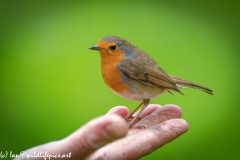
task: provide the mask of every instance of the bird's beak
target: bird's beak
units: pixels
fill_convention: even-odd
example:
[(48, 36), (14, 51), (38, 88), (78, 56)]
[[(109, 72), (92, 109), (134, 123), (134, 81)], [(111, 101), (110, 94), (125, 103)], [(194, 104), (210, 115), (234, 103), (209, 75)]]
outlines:
[(89, 48), (89, 49), (94, 50), (100, 50), (101, 48), (97, 46), (92, 46), (90, 47)]

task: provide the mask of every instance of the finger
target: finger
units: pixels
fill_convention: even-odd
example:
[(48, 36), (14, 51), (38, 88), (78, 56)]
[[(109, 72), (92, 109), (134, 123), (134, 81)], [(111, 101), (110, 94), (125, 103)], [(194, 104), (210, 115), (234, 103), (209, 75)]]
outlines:
[[(169, 119), (176, 118), (180, 118), (182, 114), (182, 112), (181, 108), (176, 105), (171, 104), (160, 107), (159, 107), (154, 110), (151, 110), (154, 112), (146, 112), (142, 115), (141, 113), (140, 118), (137, 122), (132, 128), (133, 129), (145, 129), (150, 127), (161, 123)], [(137, 131), (135, 130), (130, 130), (129, 134), (135, 133)]]
[[(180, 118), (182, 114), (182, 112), (181, 108), (175, 105), (166, 105), (162, 107), (160, 107), (153, 112), (149, 115), (145, 116), (146, 115), (140, 115), (140, 116), (142, 119), (133, 126), (133, 128), (144, 129), (148, 128), (152, 126), (154, 126), (163, 122), (170, 119), (176, 118)], [(141, 117), (144, 116), (146, 117)]]
[(152, 152), (158, 148), (168, 143), (187, 131), (188, 129), (188, 124), (185, 120), (181, 119), (173, 119), (165, 121), (165, 122), (151, 128), (147, 129), (132, 135), (128, 135), (125, 139), (119, 140), (116, 141), (98, 150), (93, 154), (86, 158), (89, 159), (123, 159), (137, 159)]
[(129, 111), (127, 107), (123, 106), (118, 106), (111, 108), (107, 113), (106, 115), (112, 114), (116, 114), (124, 118), (125, 117), (128, 115)]
[[(152, 113), (160, 107), (163, 107), (157, 104), (151, 104), (147, 106), (135, 121), (133, 125), (133, 126), (144, 117), (151, 114)], [(127, 119), (127, 122), (130, 123), (138, 113), (140, 110), (138, 111), (135, 113), (134, 113), (132, 117)]]
[[(151, 114), (153, 112), (163, 106), (156, 104), (151, 104), (147, 106), (143, 111), (139, 117), (142, 118), (146, 116)], [(136, 112), (133, 116), (134, 116), (140, 111)]]
[(100, 117), (93, 120), (92, 120), (82, 127), (69, 136), (63, 140), (64, 144), (64, 148), (66, 148), (66, 153), (71, 152), (73, 158), (82, 158), (86, 156), (90, 153), (106, 144), (110, 142), (126, 135), (128, 128), (126, 122), (120, 117), (116, 115), (108, 115), (106, 116)]

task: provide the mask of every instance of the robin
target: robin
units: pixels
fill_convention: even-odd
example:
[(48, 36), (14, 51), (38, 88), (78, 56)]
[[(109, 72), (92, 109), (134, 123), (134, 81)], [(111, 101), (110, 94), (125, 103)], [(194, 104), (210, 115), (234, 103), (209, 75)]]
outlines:
[[(151, 99), (157, 98), (160, 95), (167, 92), (172, 93), (171, 91), (175, 91), (181, 94), (184, 94), (178, 89), (183, 87), (186, 88), (191, 88), (198, 89), (210, 94), (214, 94), (212, 90), (205, 87), (176, 77), (168, 74), (158, 66), (154, 60), (148, 55), (144, 52), (126, 40), (122, 38), (114, 36), (106, 36), (99, 40), (96, 46), (89, 47), (89, 49), (99, 51), (101, 59), (101, 68), (102, 76), (106, 85), (116, 94), (121, 97), (129, 100), (136, 101), (141, 101), (140, 105), (129, 114), (125, 119), (128, 121), (132, 119), (129, 125), (130, 129), (136, 122), (136, 120), (142, 112), (148, 105)], [(133, 115), (143, 104), (143, 106), (133, 119)]]

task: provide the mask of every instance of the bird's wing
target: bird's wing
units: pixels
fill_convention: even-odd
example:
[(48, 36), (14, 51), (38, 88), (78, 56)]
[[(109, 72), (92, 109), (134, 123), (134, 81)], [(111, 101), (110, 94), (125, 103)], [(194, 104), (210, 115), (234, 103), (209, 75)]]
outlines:
[[(119, 63), (118, 68), (119, 69), (125, 74), (131, 78), (136, 80), (147, 85), (153, 86), (154, 85), (170, 89), (178, 92), (182, 94), (181, 92), (176, 85), (175, 81), (166, 73), (160, 68), (157, 65), (148, 55), (144, 54), (144, 57), (140, 56), (137, 56), (132, 59), (126, 60), (123, 61)], [(134, 62), (133, 60), (134, 58)]]

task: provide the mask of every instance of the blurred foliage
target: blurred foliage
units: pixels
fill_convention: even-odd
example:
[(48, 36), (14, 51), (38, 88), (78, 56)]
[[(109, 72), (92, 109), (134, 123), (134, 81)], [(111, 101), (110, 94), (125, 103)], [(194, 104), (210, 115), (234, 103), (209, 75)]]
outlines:
[(239, 107), (236, 101), (238, 96), (239, 82), (239, 45), (240, 39), (239, 28), (240, 18), (238, 1), (212, 1), (176, 2), (150, 1), (145, 2), (135, 1), (88, 1), (83, 2), (41, 1), (0, 1), (0, 8), (0, 54), (1, 85), (0, 100), (1, 111), (0, 122), (0, 151), (11, 151), (15, 153), (40, 144), (63, 138), (91, 119), (104, 114), (112, 107), (118, 105), (126, 105), (131, 111), (139, 102), (132, 102), (122, 99), (111, 92), (103, 82), (100, 71), (100, 58), (97, 52), (89, 51), (88, 47), (96, 44), (101, 37), (108, 35), (115, 35), (125, 38), (149, 54), (167, 73), (201, 84), (214, 90), (215, 95), (211, 96), (202, 92), (190, 89), (183, 89), (184, 96), (177, 94), (172, 95), (166, 94), (150, 102), (164, 105), (169, 103), (178, 104), (183, 109), (183, 118), (189, 122), (190, 128), (187, 133), (153, 153), (141, 159), (221, 159), (237, 159), (239, 147)]

